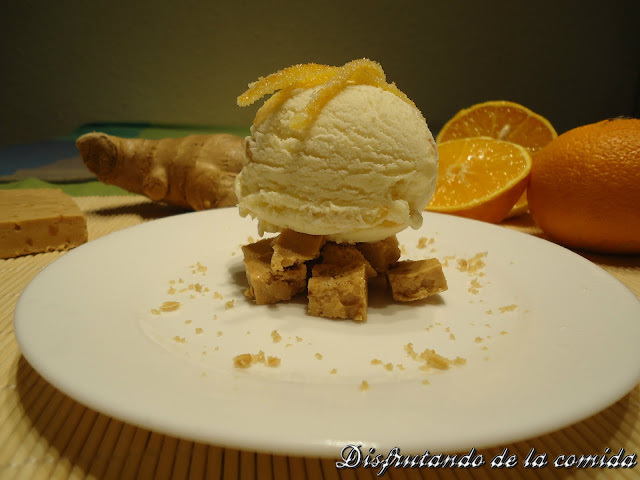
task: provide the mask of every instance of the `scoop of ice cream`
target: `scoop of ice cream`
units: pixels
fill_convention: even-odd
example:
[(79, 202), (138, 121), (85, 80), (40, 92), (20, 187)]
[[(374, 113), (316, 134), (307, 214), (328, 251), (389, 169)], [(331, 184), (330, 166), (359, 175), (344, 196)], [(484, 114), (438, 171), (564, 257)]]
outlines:
[(274, 232), (289, 229), (307, 234), (324, 235), (330, 240), (338, 242), (372, 242), (384, 239), (410, 226), (418, 229), (422, 223), (422, 213), (436, 187), (438, 157), (435, 142), (424, 118), (419, 110), (393, 93), (371, 85), (349, 85), (332, 97), (313, 120), (303, 128), (292, 128), (292, 119), (302, 113), (319, 87), (297, 90), (251, 129), (251, 136), (246, 138), (246, 155), (244, 167), (235, 182), (240, 214), (259, 219), (259, 231)]

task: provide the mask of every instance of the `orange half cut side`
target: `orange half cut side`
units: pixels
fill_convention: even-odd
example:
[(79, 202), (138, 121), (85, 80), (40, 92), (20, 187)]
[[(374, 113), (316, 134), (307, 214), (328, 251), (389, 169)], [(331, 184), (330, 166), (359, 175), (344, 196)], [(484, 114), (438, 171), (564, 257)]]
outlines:
[[(513, 102), (500, 100), (480, 103), (459, 111), (454, 117), (445, 124), (438, 134), (436, 140), (439, 143), (455, 139), (483, 136), (515, 143), (525, 148), (535, 161), (535, 154), (550, 142), (557, 137), (557, 132), (547, 119), (520, 104)], [(524, 191), (508, 216), (515, 216), (528, 211), (526, 194)]]
[(506, 217), (526, 188), (532, 164), (531, 155), (524, 148), (517, 144), (488, 137), (473, 137), (447, 141), (438, 145), (439, 161), (436, 190), (426, 210), (457, 215), (493, 223), (497, 223)]

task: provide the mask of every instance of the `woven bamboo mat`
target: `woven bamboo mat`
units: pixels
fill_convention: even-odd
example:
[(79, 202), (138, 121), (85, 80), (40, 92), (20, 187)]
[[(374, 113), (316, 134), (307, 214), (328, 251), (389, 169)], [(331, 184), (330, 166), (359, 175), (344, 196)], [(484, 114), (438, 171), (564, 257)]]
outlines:
[[(0, 261), (0, 479), (55, 479), (84, 478), (107, 479), (252, 479), (376, 479), (377, 469), (337, 470), (334, 459), (303, 458), (242, 451), (199, 443), (160, 434), (113, 419), (79, 404), (50, 385), (21, 356), (13, 334), (13, 312), (20, 293), (34, 276), (63, 253), (54, 252)], [(506, 447), (521, 460), (516, 468), (497, 471), (484, 466), (478, 469), (389, 469), (383, 477), (393, 479), (452, 478), (491, 478), (497, 473), (507, 478), (640, 478), (640, 467), (614, 470), (600, 469), (585, 470), (548, 468), (537, 470), (524, 468), (521, 463), (533, 447), (537, 453), (546, 453), (551, 460), (562, 454), (583, 454), (602, 455), (607, 447), (615, 454), (623, 447), (627, 454), (640, 453), (640, 385), (611, 407), (580, 423), (541, 437), (480, 452), (489, 461)], [(87, 216), (90, 240), (120, 229), (176, 213), (172, 209), (152, 203), (141, 197), (79, 197), (75, 199)], [(640, 298), (640, 257), (587, 256), (623, 282)], [(526, 218), (509, 222), (508, 226), (535, 235), (542, 235)]]

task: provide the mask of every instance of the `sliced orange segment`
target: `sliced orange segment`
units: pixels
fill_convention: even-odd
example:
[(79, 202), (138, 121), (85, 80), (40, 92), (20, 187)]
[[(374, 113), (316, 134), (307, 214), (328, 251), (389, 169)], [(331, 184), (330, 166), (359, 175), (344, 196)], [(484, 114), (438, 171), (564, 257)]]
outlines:
[(426, 210), (452, 214), (494, 223), (499, 222), (507, 216), (515, 203), (526, 188), (532, 164), (531, 156), (523, 147), (514, 143), (486, 137), (473, 137), (447, 141), (438, 144), (439, 162), (436, 190)]
[[(549, 121), (543, 117), (518, 103), (507, 101), (490, 101), (474, 105), (469, 108), (459, 111), (452, 119), (448, 121), (440, 131), (436, 139), (438, 143), (460, 138), (466, 138), (484, 136), (515, 143), (525, 148), (532, 156), (557, 137), (557, 133)], [(528, 208), (526, 194), (524, 192), (516, 203), (508, 216), (514, 216), (526, 212)]]

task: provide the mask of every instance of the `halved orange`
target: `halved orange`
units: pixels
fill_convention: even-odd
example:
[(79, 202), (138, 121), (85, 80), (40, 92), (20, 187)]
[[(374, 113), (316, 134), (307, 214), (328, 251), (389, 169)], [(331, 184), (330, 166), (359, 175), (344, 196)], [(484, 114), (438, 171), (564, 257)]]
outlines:
[[(460, 138), (466, 138), (484, 136), (515, 143), (525, 148), (534, 159), (537, 152), (557, 137), (557, 133), (549, 121), (540, 115), (517, 103), (508, 101), (489, 101), (474, 105), (469, 108), (461, 110), (450, 120), (443, 127), (438, 134), (436, 139), (438, 143)], [(524, 192), (514, 206), (508, 216), (514, 216), (526, 212), (528, 208), (526, 194)]]
[(488, 137), (475, 137), (450, 140), (437, 145), (439, 155), (438, 178), (435, 193), (425, 210), (452, 214), (494, 223), (498, 223), (508, 215), (511, 209), (526, 189), (532, 164), (531, 156), (523, 147), (517, 144)]

